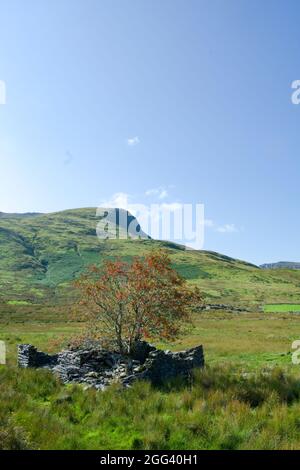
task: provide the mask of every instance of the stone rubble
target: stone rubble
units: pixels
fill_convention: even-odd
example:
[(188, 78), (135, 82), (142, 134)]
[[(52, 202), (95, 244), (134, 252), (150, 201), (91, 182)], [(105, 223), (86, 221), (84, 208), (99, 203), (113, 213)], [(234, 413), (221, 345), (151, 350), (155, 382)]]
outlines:
[(218, 310), (222, 310), (232, 312), (238, 312), (240, 313), (245, 312), (249, 312), (251, 311), (243, 307), (234, 306), (225, 304), (206, 304), (197, 308), (199, 309), (197, 310), (201, 311)]
[(64, 350), (58, 354), (50, 355), (39, 351), (32, 345), (18, 345), (18, 366), (24, 368), (46, 368), (51, 370), (60, 378), (63, 383), (77, 383), (84, 384), (86, 388), (93, 387), (99, 390), (103, 390), (113, 383), (118, 382), (127, 387), (137, 380), (147, 380), (156, 386), (179, 376), (187, 380), (191, 377), (193, 370), (204, 366), (204, 357), (202, 345), (185, 351), (175, 353), (158, 349), (146, 342), (140, 340), (136, 346), (130, 358), (115, 352), (109, 351), (93, 344), (82, 345), (80, 348)]

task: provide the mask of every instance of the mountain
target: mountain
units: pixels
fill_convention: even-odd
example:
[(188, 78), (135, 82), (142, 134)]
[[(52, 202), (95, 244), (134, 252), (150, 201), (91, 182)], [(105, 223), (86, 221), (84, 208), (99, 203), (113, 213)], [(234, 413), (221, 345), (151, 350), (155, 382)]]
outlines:
[(292, 262), (280, 261), (282, 262), (272, 263), (268, 263), (260, 265), (260, 268), (265, 269), (283, 269), (300, 270), (300, 262)]
[[(188, 250), (183, 246), (168, 242), (152, 240), (140, 230), (138, 239), (124, 239), (106, 240), (97, 238), (96, 229), (100, 219), (95, 208), (84, 208), (46, 214), (10, 214), (0, 217), (0, 302), (5, 303), (65, 304), (74, 301), (74, 292), (73, 281), (92, 264), (101, 264), (104, 259), (120, 258), (128, 260), (137, 255), (142, 255), (158, 247), (168, 250), (174, 267), (191, 283), (199, 286), (208, 302), (247, 305), (269, 302), (300, 301), (300, 271), (262, 269), (249, 263), (232, 258), (215, 252)], [(106, 230), (116, 230), (121, 237), (128, 226), (139, 228), (138, 221), (131, 215), (119, 209), (115, 225)], [(104, 208), (102, 214), (107, 216), (105, 220), (113, 219), (114, 211)]]

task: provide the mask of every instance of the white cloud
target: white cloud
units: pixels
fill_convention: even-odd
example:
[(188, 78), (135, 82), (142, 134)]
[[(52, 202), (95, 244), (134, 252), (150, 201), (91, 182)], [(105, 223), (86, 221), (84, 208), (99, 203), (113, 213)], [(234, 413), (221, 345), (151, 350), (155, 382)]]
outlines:
[(211, 219), (205, 219), (204, 222), (204, 226), (209, 228), (214, 227), (215, 224), (214, 223)]
[(236, 224), (225, 224), (222, 226), (217, 227), (217, 232), (222, 233), (234, 233), (239, 231), (235, 225)]
[(128, 146), (135, 146), (139, 144), (140, 142), (140, 140), (138, 136), (134, 136), (136, 137), (128, 138), (127, 141)]
[(165, 189), (164, 189), (160, 192), (159, 197), (159, 199), (163, 199), (167, 197), (168, 195), (168, 191)]
[(163, 203), (159, 206), (163, 209), (171, 211), (182, 210), (182, 204), (178, 203)]
[(159, 188), (153, 188), (146, 191), (145, 194), (147, 196), (156, 196), (161, 200), (166, 198), (167, 196), (168, 198), (168, 191), (166, 188), (162, 187), (157, 187)]
[(217, 225), (213, 220), (209, 219), (205, 219), (204, 222), (204, 227), (206, 228), (210, 228), (217, 232), (222, 233), (236, 233), (240, 231), (235, 225), (236, 224), (231, 224)]
[(100, 203), (99, 207), (106, 208), (116, 208), (125, 209), (125, 211), (128, 207), (128, 203), (129, 195), (126, 193), (119, 192), (114, 194), (113, 194), (111, 198), (107, 200), (102, 200)]

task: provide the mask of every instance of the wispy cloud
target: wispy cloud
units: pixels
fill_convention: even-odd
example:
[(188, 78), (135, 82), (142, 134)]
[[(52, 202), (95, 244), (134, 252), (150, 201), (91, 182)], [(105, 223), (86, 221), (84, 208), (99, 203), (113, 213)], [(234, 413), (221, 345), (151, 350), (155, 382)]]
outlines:
[(235, 233), (240, 232), (240, 229), (234, 224), (229, 224), (219, 225), (212, 220), (210, 219), (205, 219), (204, 223), (204, 227), (213, 229), (215, 232), (222, 233)]
[(176, 211), (177, 210), (182, 210), (182, 204), (176, 202), (174, 203), (163, 203), (161, 204), (161, 208), (164, 210)]
[(100, 201), (100, 203), (99, 207), (108, 208), (116, 208), (125, 209), (125, 211), (128, 207), (128, 200), (130, 196), (126, 193), (120, 192), (113, 194), (109, 199)]
[(163, 199), (167, 197), (168, 195), (168, 191), (165, 189), (161, 191), (159, 195), (159, 199)]
[(140, 140), (138, 136), (136, 136), (134, 137), (128, 138), (127, 141), (128, 146), (135, 146), (139, 144), (140, 142)]
[(235, 224), (225, 224), (221, 226), (218, 226), (216, 230), (216, 231), (220, 233), (234, 233), (239, 231)]
[(214, 227), (215, 225), (213, 221), (214, 220), (209, 219), (205, 219), (204, 222), (204, 226), (210, 228)]
[(168, 191), (166, 188), (162, 187), (157, 187), (159, 188), (153, 188), (146, 191), (145, 194), (147, 196), (155, 196), (162, 200), (162, 199), (166, 199), (164, 198), (168, 197)]

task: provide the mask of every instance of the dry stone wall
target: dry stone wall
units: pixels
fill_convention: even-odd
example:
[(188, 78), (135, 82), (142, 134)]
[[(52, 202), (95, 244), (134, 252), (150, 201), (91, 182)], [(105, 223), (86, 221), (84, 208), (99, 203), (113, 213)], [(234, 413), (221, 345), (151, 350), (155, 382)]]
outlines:
[(24, 368), (46, 368), (51, 370), (65, 383), (79, 383), (102, 390), (114, 382), (119, 382), (127, 387), (137, 380), (147, 380), (156, 386), (179, 376), (188, 379), (192, 374), (194, 369), (204, 367), (204, 355), (202, 346), (176, 353), (159, 350), (148, 343), (142, 341), (137, 343), (133, 353), (130, 358), (94, 345), (83, 345), (79, 348), (65, 350), (55, 355), (50, 355), (39, 351), (32, 345), (18, 345), (18, 366)]

